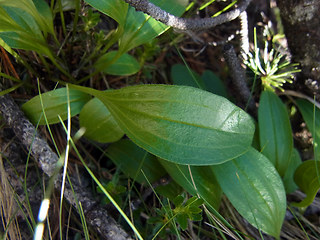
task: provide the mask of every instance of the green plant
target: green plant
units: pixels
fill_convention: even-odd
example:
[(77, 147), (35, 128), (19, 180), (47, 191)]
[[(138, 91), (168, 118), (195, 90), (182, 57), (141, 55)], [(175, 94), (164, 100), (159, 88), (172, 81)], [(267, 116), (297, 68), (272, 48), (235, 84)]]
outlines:
[(298, 64), (293, 64), (284, 56), (273, 47), (269, 52), (268, 41), (265, 41), (265, 46), (262, 54), (257, 45), (256, 31), (254, 31), (254, 49), (252, 54), (251, 51), (248, 55), (248, 60), (243, 61), (249, 67), (256, 77), (260, 78), (262, 84), (265, 90), (269, 90), (274, 91), (274, 89), (278, 89), (284, 91), (282, 87), (284, 83), (292, 83), (293, 74), (301, 71), (297, 68)]
[[(188, 191), (193, 194), (198, 194), (211, 209), (217, 208), (220, 196), (219, 192), (206, 184), (206, 188), (202, 190), (197, 185), (205, 181), (212, 182), (215, 177), (223, 191), (236, 208), (249, 222), (260, 230), (274, 236), (279, 237), (286, 207), (285, 189), (280, 176), (284, 178), (291, 168), (296, 168), (297, 164), (291, 164), (293, 147), (290, 126), (287, 112), (281, 101), (274, 93), (266, 91), (261, 98), (259, 116), (260, 143), (262, 154), (250, 147), (254, 132), (254, 126), (252, 120), (247, 114), (224, 98), (195, 88), (182, 86), (150, 85), (131, 86), (119, 90), (101, 91), (75, 85), (70, 85), (72, 91), (93, 95), (103, 103), (109, 110), (109, 118), (113, 118), (118, 127), (121, 134), (125, 133), (136, 144), (154, 155), (174, 163), (170, 167), (164, 160), (160, 161), (171, 176)], [(25, 104), (23, 108), (27, 112), (34, 107), (37, 98)], [(212, 170), (200, 170), (195, 167), (201, 165), (210, 165)], [(38, 113), (33, 112), (34, 120), (42, 116), (42, 109), (38, 109)], [(293, 181), (292, 174), (286, 182), (290, 185)], [(138, 174), (129, 173), (135, 179)], [(280, 156), (273, 160), (269, 156)], [(174, 164), (178, 167), (178, 171), (174, 171)], [(56, 90), (45, 94), (55, 94)], [(288, 141), (288, 146), (284, 145), (284, 141)], [(210, 197), (214, 191), (214, 198)], [(186, 164), (195, 166), (183, 166)], [(180, 182), (179, 178), (185, 179)], [(216, 198), (216, 202), (211, 201)]]
[(174, 208), (172, 208), (169, 202), (163, 205), (161, 209), (155, 209), (157, 216), (149, 219), (149, 223), (157, 225), (156, 226), (157, 233), (154, 236), (154, 238), (158, 237), (165, 238), (166, 233), (165, 230), (168, 226), (173, 234), (174, 233), (180, 232), (175, 224), (179, 224), (180, 230), (186, 230), (188, 226), (188, 220), (195, 221), (202, 221), (202, 215), (200, 214), (202, 211), (200, 207), (203, 201), (195, 196), (191, 198), (186, 200), (183, 196), (180, 195), (173, 199)]
[[(59, 123), (79, 114), (80, 128), (85, 130), (84, 136), (90, 140), (102, 143), (111, 143), (104, 153), (125, 175), (142, 185), (155, 183), (167, 172), (176, 183), (153, 190), (170, 199), (176, 207), (172, 208), (169, 203), (157, 210), (156, 224), (161, 222), (160, 228), (168, 224), (175, 228), (170, 231), (177, 233), (187, 228), (187, 220), (200, 221), (202, 204), (212, 212), (219, 220), (223, 221), (218, 212), (223, 193), (246, 220), (258, 229), (279, 239), (287, 205), (286, 194), (292, 192), (298, 187), (307, 193), (307, 198), (297, 206), (305, 206), (311, 203), (319, 186), (319, 156), (318, 111), (309, 103), (298, 101), (297, 104), (314, 138), (316, 160), (302, 164), (299, 155), (293, 145), (292, 133), (288, 112), (283, 102), (274, 92), (275, 87), (282, 90), (283, 83), (291, 81), (292, 74), (298, 71), (295, 66), (286, 61), (280, 53), (268, 52), (267, 43), (262, 56), (255, 42), (254, 56), (249, 56), (248, 65), (255, 74), (261, 78), (265, 90), (260, 97), (257, 128), (251, 116), (228, 100), (228, 95), (221, 80), (208, 70), (201, 77), (185, 65), (174, 65), (170, 71), (174, 86), (153, 84), (123, 87), (117, 90), (100, 91), (78, 84), (102, 72), (110, 75), (125, 76), (137, 73), (152, 52), (153, 46), (147, 46), (139, 61), (130, 51), (162, 34), (169, 28), (144, 14), (136, 11), (121, 0), (102, 1), (86, 0), (89, 4), (117, 22), (117, 29), (109, 31), (106, 37), (102, 31), (93, 35), (92, 40), (100, 44), (92, 48), (88, 58), (84, 53), (78, 66), (94, 68), (92, 72), (71, 84), (39, 95), (24, 104), (22, 108), (30, 120), (41, 125)], [(25, 2), (31, 8), (24, 13), (27, 19), (34, 19), (26, 23), (16, 16), (24, 9), (17, 5), (18, 1), (8, 2), (0, 1), (1, 20), (4, 24), (0, 32), (1, 45), (12, 52), (12, 48), (36, 51), (44, 60), (47, 56), (58, 69), (67, 76), (71, 75), (53, 54), (53, 44), (49, 44), (50, 35), (59, 46), (54, 32), (52, 15), (44, 1), (30, 1)], [(118, 195), (126, 190), (113, 182), (104, 185), (99, 182), (87, 166), (81, 161), (99, 188), (116, 207), (125, 216), (117, 204), (123, 200)], [(162, 9), (170, 9), (173, 14), (181, 15), (185, 9), (187, 1), (155, 1)], [(82, 30), (88, 31), (98, 25), (100, 14), (89, 9), (83, 23)], [(176, 197), (182, 188), (194, 197), (187, 200), (180, 196)], [(127, 222), (139, 237), (138, 232), (126, 217)], [(32, 43), (36, 38), (38, 45)], [(255, 132), (260, 137), (254, 138)], [(122, 139), (125, 134), (129, 139)], [(77, 156), (82, 160), (78, 151)]]

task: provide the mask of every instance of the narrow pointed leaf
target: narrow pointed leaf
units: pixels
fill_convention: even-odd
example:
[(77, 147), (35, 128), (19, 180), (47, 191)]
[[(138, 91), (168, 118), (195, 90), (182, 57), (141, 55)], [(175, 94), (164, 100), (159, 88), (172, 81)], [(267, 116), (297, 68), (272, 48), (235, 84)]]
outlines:
[(220, 187), (211, 169), (207, 167), (192, 166), (191, 165), (189, 169), (187, 165), (179, 165), (162, 159), (158, 159), (162, 165), (166, 170), (174, 181), (176, 182), (184, 189), (194, 196), (198, 195), (211, 207), (218, 210), (221, 200), (222, 192)]
[(294, 192), (298, 187), (295, 182), (294, 179), (294, 174), (299, 165), (303, 162), (302, 161), (300, 157), (299, 152), (294, 148), (291, 156), (291, 160), (287, 170), (283, 178), (283, 181), (286, 191), (287, 194)]
[[(32, 50), (41, 53), (50, 57), (52, 55), (44, 36), (47, 32), (54, 32), (49, 29), (42, 29), (43, 17), (38, 11), (34, 4), (31, 0), (27, 0), (23, 2), (23, 4), (19, 1), (14, 0), (4, 2), (0, 1), (0, 37), (5, 43), (11, 47), (26, 50)], [(35, 1), (40, 4), (48, 7), (45, 2), (39, 0)], [(50, 20), (50, 16), (46, 20), (49, 24)], [(29, 6), (28, 10), (27, 12), (26, 8), (28, 6)], [(52, 17), (51, 20), (52, 23)]]
[(117, 90), (103, 92), (88, 88), (72, 85), (71, 87), (93, 95), (101, 100), (107, 107), (125, 133), (139, 146), (159, 157), (179, 164), (202, 165), (219, 164), (230, 160), (245, 153), (250, 147), (254, 131), (254, 125), (250, 116), (242, 110), (224, 98), (199, 89), (183, 86), (157, 85), (143, 85), (128, 87)]
[(45, 55), (50, 56), (52, 55), (48, 46), (43, 38), (44, 37), (35, 37), (30, 34), (23, 32), (15, 31), (17, 32), (0, 32), (0, 38), (7, 44), (12, 48), (16, 48), (19, 49), (37, 51), (35, 52), (41, 53)]
[(35, 34), (37, 36), (38, 36), (42, 37), (40, 29), (33, 17), (29, 14), (23, 10), (19, 8), (13, 7), (8, 7), (4, 6), (3, 8), (13, 21), (19, 25), (24, 31)]
[(22, 1), (18, 0), (9, 0), (11, 1), (4, 0), (0, 0), (0, 6), (4, 6), (14, 8), (18, 8), (25, 12), (27, 14), (31, 15), (32, 17), (37, 23), (41, 30), (45, 35), (48, 33), (54, 34), (53, 24), (53, 20), (52, 16), (51, 11), (47, 3), (43, 0), (26, 0)]
[[(43, 109), (42, 107), (40, 97), (39, 95), (33, 98), (24, 104), (22, 105), (22, 109), (31, 122), (35, 124), (39, 122), (40, 125), (45, 125), (46, 123), (45, 119), (43, 115), (43, 110), (45, 113), (49, 124), (60, 123), (59, 116), (63, 119), (61, 120), (66, 120), (68, 116), (68, 105), (67, 88), (60, 88), (55, 90), (54, 90), (41, 94), (43, 105)], [(74, 89), (69, 89), (69, 96), (71, 112), (71, 117), (79, 114), (83, 106), (91, 99), (90, 95)]]
[(247, 221), (257, 228), (264, 232), (277, 238), (280, 236), (281, 227), (284, 219), (286, 208), (286, 199), (285, 190), (281, 179), (273, 165), (266, 157), (254, 149), (253, 148), (245, 154), (233, 160), (223, 164), (212, 166), (212, 168), (219, 183), (223, 191), (236, 209)]
[(319, 161), (320, 161), (320, 109), (314, 106), (313, 104), (306, 100), (300, 99), (299, 98), (296, 102), (300, 111), (302, 114), (303, 118), (305, 121), (309, 130), (313, 136), (314, 150), (315, 159)]
[(320, 161), (310, 160), (303, 162), (297, 169), (294, 176), (295, 181), (299, 188), (306, 194), (306, 198), (301, 201), (302, 202), (297, 203), (293, 203), (294, 206), (301, 207), (306, 207), (310, 205), (313, 201), (316, 195), (320, 188)]
[(264, 155), (272, 162), (278, 171), (281, 177), (283, 177), (290, 163), (293, 146), (293, 140), (291, 127), (289, 117), (286, 109), (284, 105), (278, 96), (274, 93), (270, 91), (264, 91), (261, 96), (260, 101), (258, 112), (258, 118), (260, 142), (261, 150)]
[(156, 181), (166, 174), (164, 169), (158, 161), (157, 158), (144, 150), (140, 148), (131, 141), (127, 139), (111, 144), (107, 149), (106, 154), (127, 176), (142, 184), (143, 183), (147, 184), (148, 182), (152, 183)]
[(119, 126), (109, 111), (103, 103), (99, 99), (95, 98), (84, 105), (81, 111), (79, 116), (79, 120), (80, 126), (86, 129), (85, 133), (84, 135), (88, 138), (101, 143), (113, 142), (117, 141), (123, 137), (124, 133)]

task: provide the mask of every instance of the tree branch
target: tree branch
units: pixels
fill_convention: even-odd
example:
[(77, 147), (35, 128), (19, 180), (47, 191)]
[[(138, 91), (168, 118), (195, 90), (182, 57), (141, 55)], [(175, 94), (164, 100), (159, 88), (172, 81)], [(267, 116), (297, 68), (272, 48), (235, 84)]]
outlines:
[(238, 8), (225, 13), (213, 18), (194, 19), (184, 18), (180, 18), (173, 15), (163, 10), (159, 7), (151, 3), (147, 0), (124, 0), (138, 11), (141, 11), (149, 15), (155, 19), (169, 26), (182, 30), (199, 30), (211, 28), (216, 26), (233, 20), (237, 18), (241, 13), (241, 12), (245, 11), (249, 4), (250, 4), (251, 0), (242, 0), (238, 7)]
[[(13, 130), (15, 134), (25, 147), (30, 151), (32, 155), (38, 163), (40, 167), (49, 177), (53, 176), (55, 170), (58, 157), (51, 149), (45, 140), (40, 135), (35, 128), (24, 115), (17, 105), (9, 95), (0, 96), (0, 111), (4, 120)], [(75, 207), (77, 206), (76, 199), (81, 202), (86, 219), (93, 228), (106, 239), (115, 240), (122, 240), (131, 239), (125, 231), (119, 226), (117, 224), (113, 218), (109, 216), (107, 211), (99, 205), (98, 201), (95, 201), (93, 196), (89, 189), (84, 188), (75, 180), (71, 176), (72, 186), (75, 192), (75, 197), (71, 187), (68, 182), (65, 187), (65, 193), (64, 195), (68, 202)], [(58, 191), (61, 187), (61, 173), (55, 181), (55, 186)]]
[(227, 44), (224, 46), (223, 53), (227, 64), (231, 73), (232, 81), (233, 84), (237, 91), (237, 95), (241, 102), (248, 108), (249, 112), (253, 114), (253, 116), (256, 116), (256, 108), (254, 100), (252, 98), (250, 90), (247, 85), (246, 81), (246, 77), (245, 70), (242, 68), (233, 46), (231, 44)]

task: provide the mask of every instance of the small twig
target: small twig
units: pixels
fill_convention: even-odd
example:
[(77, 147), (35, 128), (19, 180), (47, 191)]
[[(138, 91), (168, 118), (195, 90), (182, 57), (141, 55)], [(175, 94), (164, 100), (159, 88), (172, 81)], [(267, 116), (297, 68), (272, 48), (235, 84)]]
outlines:
[(249, 51), (249, 40), (248, 23), (247, 13), (248, 12), (244, 11), (240, 14), (239, 20), (240, 18), (241, 28), (240, 32), (241, 40), (240, 38), (241, 52), (241, 57), (245, 60), (247, 60)]
[(284, 92), (280, 92), (279, 95), (286, 95), (302, 98), (307, 100), (311, 103), (315, 105), (316, 107), (320, 109), (320, 103), (316, 101), (312, 98), (302, 93), (290, 90), (285, 90)]
[[(40, 167), (49, 177), (53, 176), (57, 161), (58, 161), (58, 157), (51, 149), (47, 143), (36, 130), (34, 126), (29, 122), (10, 96), (6, 95), (4, 96), (0, 96), (0, 109), (3, 118), (6, 122), (13, 130), (15, 134), (25, 147), (30, 150), (31, 154), (38, 163)], [(76, 196), (74, 196), (71, 186), (67, 182), (64, 195), (68, 202), (75, 207), (77, 206), (76, 198), (81, 202), (87, 221), (102, 236), (107, 239), (118, 240), (131, 239), (125, 231), (119, 226), (117, 224), (113, 218), (109, 216), (108, 212), (100, 206), (98, 202), (94, 200), (93, 196), (89, 189), (84, 188), (78, 184), (77, 180), (72, 180), (72, 186)], [(55, 183), (56, 189), (60, 190), (61, 186), (61, 176), (60, 174)]]
[(192, 19), (186, 18), (180, 18), (173, 15), (163, 10), (159, 7), (151, 3), (147, 0), (124, 0), (128, 3), (138, 11), (141, 11), (149, 15), (155, 19), (158, 20), (167, 25), (181, 30), (199, 30), (211, 28), (216, 26), (233, 20), (237, 18), (241, 13), (241, 12), (245, 11), (251, 1), (252, 0), (242, 0), (237, 8), (213, 18)]
[(248, 87), (246, 82), (246, 78), (245, 71), (241, 66), (238, 58), (232, 45), (230, 44), (226, 44), (223, 50), (226, 61), (231, 73), (233, 83), (237, 91), (239, 97), (243, 104), (245, 104), (250, 112), (256, 115), (256, 108), (255, 103), (251, 95), (250, 89)]

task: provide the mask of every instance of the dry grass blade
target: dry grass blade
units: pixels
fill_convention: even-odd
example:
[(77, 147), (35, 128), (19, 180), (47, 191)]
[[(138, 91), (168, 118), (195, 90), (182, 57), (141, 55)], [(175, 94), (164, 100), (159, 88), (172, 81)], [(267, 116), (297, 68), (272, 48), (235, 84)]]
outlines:
[(8, 176), (5, 169), (3, 165), (3, 160), (1, 154), (0, 157), (0, 214), (1, 218), (2, 226), (5, 231), (4, 235), (1, 237), (4, 239), (16, 239), (14, 240), (22, 239), (20, 232), (19, 225), (17, 221), (15, 213), (17, 209), (15, 202), (14, 196), (15, 194), (8, 180)]

